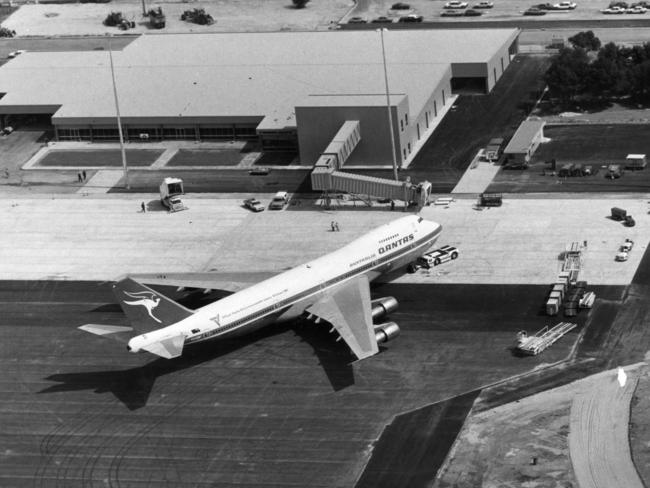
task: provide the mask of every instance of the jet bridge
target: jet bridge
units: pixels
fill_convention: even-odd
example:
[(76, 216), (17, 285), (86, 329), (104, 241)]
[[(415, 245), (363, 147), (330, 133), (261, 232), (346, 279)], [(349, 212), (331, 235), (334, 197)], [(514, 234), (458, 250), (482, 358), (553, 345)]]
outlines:
[(342, 192), (356, 195), (365, 200), (369, 203), (371, 198), (378, 198), (394, 200), (401, 200), (405, 202), (414, 202), (420, 207), (426, 205), (431, 191), (431, 183), (427, 181), (415, 185), (408, 180), (404, 181), (398, 181), (344, 172), (336, 170), (325, 155), (318, 162), (311, 174), (312, 190), (323, 191), (323, 195), (326, 201), (331, 193)]
[(427, 204), (431, 189), (431, 183), (425, 181), (417, 185), (412, 184), (409, 178), (405, 181), (398, 181), (350, 173), (339, 171), (361, 139), (359, 121), (345, 121), (330, 143), (317, 161), (311, 175), (312, 190), (322, 191), (324, 200), (329, 202), (330, 194), (343, 192), (356, 195), (369, 204), (372, 197), (376, 198), (414, 202), (421, 207)]

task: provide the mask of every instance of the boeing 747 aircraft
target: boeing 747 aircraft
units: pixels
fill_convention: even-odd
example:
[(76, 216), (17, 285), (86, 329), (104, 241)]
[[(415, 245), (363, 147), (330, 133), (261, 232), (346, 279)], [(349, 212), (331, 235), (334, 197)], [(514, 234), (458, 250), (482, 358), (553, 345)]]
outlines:
[[(180, 356), (185, 345), (244, 333), (275, 322), (292, 320), (305, 315), (316, 322), (326, 321), (347, 344), (359, 360), (378, 353), (378, 344), (395, 337), (399, 332), (399, 327), (393, 322), (374, 325), (372, 320), (378, 320), (398, 306), (396, 300), (391, 297), (370, 300), (369, 282), (386, 273), (404, 273), (409, 264), (430, 249), (441, 233), (441, 225), (411, 214), (375, 229), (338, 250), (241, 290), (196, 310), (190, 310), (148, 287), (126, 277), (114, 285), (114, 294), (134, 327), (92, 324), (82, 325), (80, 329), (127, 343), (127, 349), (132, 352), (146, 351), (168, 359)], [(168, 274), (157, 282), (176, 286), (191, 287), (197, 284), (190, 279), (176, 281)], [(209, 278), (204, 278), (198, 287), (219, 289), (219, 285), (209, 286)]]

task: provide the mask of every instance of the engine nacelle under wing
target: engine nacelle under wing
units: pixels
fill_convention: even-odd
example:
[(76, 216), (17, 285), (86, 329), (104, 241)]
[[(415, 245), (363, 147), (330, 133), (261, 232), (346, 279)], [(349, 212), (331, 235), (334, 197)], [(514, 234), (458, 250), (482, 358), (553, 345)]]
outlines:
[(378, 344), (386, 342), (398, 336), (400, 332), (399, 326), (394, 322), (387, 322), (382, 324), (377, 325), (374, 327), (376, 339), (376, 341)]
[(371, 301), (371, 312), (373, 321), (377, 320), (381, 318), (385, 315), (390, 313), (396, 310), (398, 306), (397, 300), (393, 297), (389, 297), (391, 296), (377, 299)]

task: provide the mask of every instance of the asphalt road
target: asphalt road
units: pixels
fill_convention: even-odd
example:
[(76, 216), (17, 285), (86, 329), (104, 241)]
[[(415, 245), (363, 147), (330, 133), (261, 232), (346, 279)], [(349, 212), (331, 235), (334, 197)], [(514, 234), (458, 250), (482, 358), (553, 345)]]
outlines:
[[(401, 177), (410, 176), (413, 181), (418, 182), (426, 179), (432, 183), (434, 193), (449, 193), (455, 186), (479, 149), (485, 146), (490, 139), (496, 137), (510, 137), (527, 115), (519, 106), (524, 102), (530, 100), (530, 93), (539, 87), (549, 59), (543, 57), (519, 55), (513, 61), (490, 94), (486, 95), (461, 95), (456, 102), (455, 108), (448, 113), (429, 139), (424, 145), (408, 169), (401, 172)], [(390, 178), (390, 171), (359, 171), (365, 174)]]
[[(377, 459), (405, 460), (404, 442), (418, 455), (385, 471), (373, 486), (422, 486), (432, 479), (446, 451), (435, 446), (439, 432), (453, 440), (465, 414), (448, 416), (444, 406), (425, 407), (566, 356), (578, 334), (571, 334), (539, 358), (520, 358), (511, 353), (515, 332), (524, 325), (532, 331), (550, 320), (539, 312), (547, 289), (542, 286), (481, 286), (383, 285), (374, 290), (373, 296), (395, 295), (402, 307), (390, 317), (402, 326), (403, 334), (386, 346), (378, 356), (348, 366), (350, 355), (343, 345), (333, 341), (326, 328), (274, 326), (237, 341), (190, 348), (181, 359), (170, 361), (126, 353), (121, 345), (83, 333), (75, 328), (84, 323), (125, 323), (125, 319), (104, 282), (0, 282), (0, 352), (3, 374), (0, 384), (1, 431), (0, 487), (148, 486), (254, 486), (351, 487), (362, 474), (374, 446), (386, 425), (398, 414), (402, 443), (378, 442)], [(199, 293), (183, 302), (195, 307), (212, 298)], [(408, 444), (410, 434), (423, 445)], [(426, 433), (419, 433), (422, 421), (427, 425)], [(403, 475), (413, 469), (413, 476)]]

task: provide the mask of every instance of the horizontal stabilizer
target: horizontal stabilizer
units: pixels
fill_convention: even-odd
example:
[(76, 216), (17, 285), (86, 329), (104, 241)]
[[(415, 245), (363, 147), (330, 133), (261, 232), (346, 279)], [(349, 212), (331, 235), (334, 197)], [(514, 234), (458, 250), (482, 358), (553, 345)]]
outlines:
[(174, 358), (179, 356), (182, 354), (185, 336), (181, 334), (146, 346), (142, 346), (142, 349), (159, 356), (168, 359)]
[(105, 337), (108, 337), (117, 341), (127, 343), (130, 338), (133, 334), (133, 327), (97, 324), (86, 324), (78, 328), (80, 329), (93, 334)]

